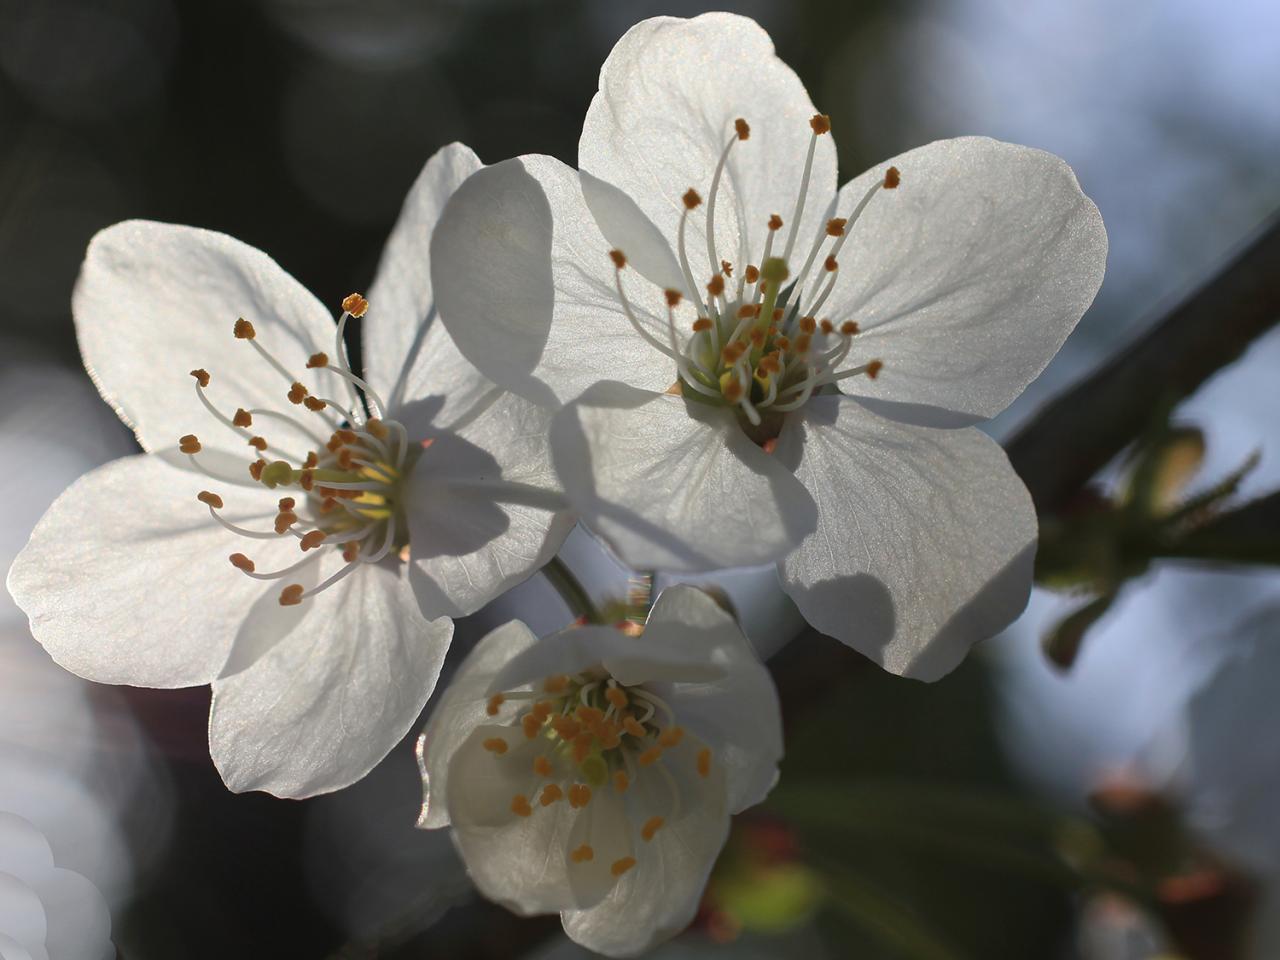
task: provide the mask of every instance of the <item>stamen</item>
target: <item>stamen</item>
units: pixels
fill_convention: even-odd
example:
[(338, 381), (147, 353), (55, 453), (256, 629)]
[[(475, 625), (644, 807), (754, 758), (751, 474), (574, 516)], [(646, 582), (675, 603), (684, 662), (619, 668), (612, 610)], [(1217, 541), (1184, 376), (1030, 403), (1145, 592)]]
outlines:
[(677, 746), (683, 738), (684, 734), (684, 730), (679, 726), (668, 728), (661, 733), (657, 741), (661, 746), (669, 748)]
[(202, 447), (197, 437), (193, 433), (180, 438), (179, 443), (179, 451), (185, 454), (192, 455), (201, 451)]
[(589, 804), (592, 794), (592, 790), (587, 784), (575, 783), (569, 787), (568, 794), (568, 800), (571, 808), (576, 809), (581, 809)]
[(612, 706), (620, 710), (625, 709), (629, 702), (627, 695), (622, 689), (616, 686), (610, 686), (605, 692), (605, 696)]
[(540, 805), (544, 807), (549, 806), (563, 797), (563, 790), (555, 783), (545, 785), (539, 799)]
[(281, 593), (279, 599), (280, 606), (290, 606), (300, 604), (303, 597), (304, 589), (302, 585), (298, 584), (293, 584), (284, 588)]
[(625, 315), (637, 333), (647, 342), (656, 349), (673, 360), (679, 362), (679, 358), (673, 349), (662, 343), (646, 329), (638, 321), (623, 290), (621, 279), (621, 267), (615, 267), (615, 283), (618, 296)]
[(368, 308), (369, 304), (367, 300), (358, 293), (352, 293), (343, 299), (341, 304), (343, 311), (354, 317), (359, 318), (363, 317)]
[(633, 868), (636, 864), (635, 858), (628, 856), (615, 861), (611, 866), (611, 872), (614, 877), (620, 877)]
[(501, 706), (505, 701), (504, 695), (500, 693), (492, 695), (489, 700), (486, 707), (486, 711), (487, 715), (492, 717), (497, 715)]
[(642, 838), (647, 842), (652, 841), (657, 832), (661, 829), (665, 822), (663, 817), (659, 816), (652, 816), (643, 825), (641, 831)]
[(246, 573), (253, 573), (256, 567), (255, 563), (245, 555), (241, 553), (233, 553), (229, 558), (232, 565)]
[(502, 755), (506, 753), (508, 749), (507, 741), (499, 737), (485, 739), (482, 744), (483, 748), (488, 751), (498, 755)]
[(326, 354), (322, 352), (317, 352), (308, 359), (306, 366), (309, 369), (328, 367), (328, 358)]
[(520, 817), (528, 817), (532, 815), (533, 811), (528, 799), (524, 794), (518, 794), (513, 797), (510, 807), (511, 812)]
[(743, 118), (734, 121), (735, 135), (730, 137), (723, 149), (713, 175), (707, 205), (706, 238), (708, 262), (711, 266), (721, 261), (715, 250), (715, 217), (717, 196), (724, 168), (734, 144), (740, 140), (745, 141), (749, 136), (749, 126)]
[(206, 504), (213, 509), (221, 509), (224, 505), (222, 498), (217, 494), (207, 491), (202, 491), (196, 496), (199, 501)]
[(654, 745), (639, 755), (637, 759), (641, 766), (649, 766), (653, 764), (662, 757), (663, 751), (661, 747)]
[(548, 757), (544, 755), (539, 755), (534, 760), (533, 765), (533, 769), (536, 774), (542, 777), (550, 777), (553, 772), (553, 767)]
[(592, 861), (594, 857), (594, 851), (590, 845), (584, 843), (570, 853), (570, 858), (573, 863), (580, 863)]
[(616, 770), (613, 775), (613, 784), (615, 792), (622, 793), (628, 789), (630, 781), (626, 772), (622, 770)]
[(190, 371), (190, 375), (193, 376), (201, 387), (207, 387), (210, 382), (210, 376), (208, 372), (202, 368)]

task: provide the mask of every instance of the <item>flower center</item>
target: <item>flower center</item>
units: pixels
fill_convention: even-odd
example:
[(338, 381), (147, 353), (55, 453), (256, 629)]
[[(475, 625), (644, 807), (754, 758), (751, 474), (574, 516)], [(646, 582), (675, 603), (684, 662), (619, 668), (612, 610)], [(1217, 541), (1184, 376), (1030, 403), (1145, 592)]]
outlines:
[(703, 204), (701, 196), (692, 187), (684, 194), (677, 243), (680, 265), (697, 314), (688, 335), (678, 333), (675, 309), (684, 298), (679, 291), (665, 290), (668, 335), (666, 344), (640, 323), (622, 287), (621, 274), (627, 263), (624, 252), (612, 250), (617, 294), (627, 318), (645, 340), (676, 363), (678, 390), (687, 400), (734, 407), (747, 434), (764, 447), (778, 435), (785, 414), (801, 407), (816, 393), (849, 377), (864, 375), (875, 379), (883, 365), (879, 359), (841, 370), (860, 327), (854, 319), (817, 319), (834, 287), (840, 270), (838, 256), (858, 218), (880, 190), (897, 188), (900, 174), (894, 167), (864, 195), (846, 217), (829, 219), (812, 241), (802, 267), (793, 280), (790, 268), (808, 195), (817, 139), (830, 131), (829, 118), (819, 114), (810, 120), (812, 135), (788, 233), (780, 253), (775, 252), (775, 240), (785, 225), (778, 214), (770, 216), (758, 266), (750, 262), (735, 278), (733, 264), (719, 258), (715, 246), (715, 207), (725, 165), (736, 143), (749, 139), (750, 127), (739, 117), (712, 175), (706, 208), (706, 231), (708, 260), (721, 268), (702, 289), (695, 281), (685, 247), (689, 215)]
[[(704, 778), (711, 774), (712, 752), (677, 724), (674, 711), (661, 697), (640, 685), (625, 687), (599, 668), (578, 674), (548, 677), (538, 689), (493, 694), (485, 711), (495, 718), (507, 701), (523, 703), (511, 720), (522, 729), (524, 739), (534, 746), (528, 791), (513, 795), (510, 808), (517, 816), (528, 817), (561, 801), (588, 818), (592, 799), (601, 790), (632, 798), (626, 805), (628, 829), (648, 844), (663, 827), (680, 815), (681, 792), (677, 778), (694, 775)], [(580, 841), (567, 852), (571, 864), (589, 863), (605, 842), (594, 842), (590, 819)], [(653, 777), (663, 785), (657, 800), (652, 790), (636, 797), (633, 787), (641, 777)], [(610, 863), (611, 875), (619, 877), (636, 865), (635, 857), (625, 856)], [(500, 736), (483, 741), (484, 748), (503, 758), (511, 744)], [(668, 763), (685, 763), (690, 769), (668, 769)], [(610, 829), (603, 822), (597, 830)]]
[[(283, 605), (295, 605), (336, 583), (364, 563), (377, 563), (394, 550), (402, 555), (408, 541), (408, 528), (403, 510), (402, 481), (427, 444), (412, 447), (401, 423), (383, 418), (386, 407), (376, 392), (350, 369), (343, 338), (347, 319), (364, 315), (369, 303), (357, 293), (346, 297), (336, 327), (334, 364), (325, 353), (313, 353), (306, 365), (308, 369), (327, 369), (347, 384), (351, 404), (317, 396), (260, 343), (252, 323), (242, 318), (236, 321), (233, 336), (250, 344), (262, 360), (290, 383), (286, 396), (289, 402), (313, 415), (309, 423), (279, 410), (238, 408), (231, 417), (216, 407), (206, 394), (212, 376), (204, 369), (191, 370), (200, 402), (216, 419), (247, 442), (256, 455), (247, 468), (252, 480), (268, 488), (295, 487), (297, 495), (280, 498), (273, 531), (251, 530), (228, 521), (217, 512), (225, 506), (220, 495), (205, 490), (197, 496), (217, 522), (231, 532), (253, 541), (296, 537), (304, 557), (296, 563), (272, 572), (258, 572), (255, 562), (243, 553), (231, 553), (230, 562), (247, 576), (261, 580), (279, 580), (291, 576), (332, 550), (339, 550), (346, 564), (329, 578), (308, 590), (296, 582), (283, 587), (278, 601)], [(252, 428), (261, 421), (289, 424), (315, 445), (302, 456), (286, 450), (276, 450)], [(199, 438), (189, 434), (180, 439), (179, 447), (197, 469), (213, 479), (232, 484), (240, 482), (219, 474), (196, 458), (203, 448)], [(266, 459), (269, 450), (286, 458)]]

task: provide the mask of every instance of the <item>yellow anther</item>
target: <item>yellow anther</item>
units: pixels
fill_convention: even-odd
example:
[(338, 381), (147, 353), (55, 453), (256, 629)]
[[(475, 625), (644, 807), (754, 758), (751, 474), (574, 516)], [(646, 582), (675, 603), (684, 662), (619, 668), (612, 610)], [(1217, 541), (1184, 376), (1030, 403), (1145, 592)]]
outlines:
[(877, 359), (870, 362), (867, 366), (867, 375), (873, 380), (877, 378), (879, 373), (883, 367), (883, 362)]
[(306, 364), (306, 368), (322, 368), (327, 366), (329, 361), (327, 355), (321, 351), (312, 355), (308, 360)]
[(613, 775), (613, 785), (616, 792), (621, 793), (625, 792), (629, 786), (630, 782), (627, 773), (622, 770), (616, 770)]
[(367, 431), (373, 436), (378, 439), (386, 439), (389, 435), (389, 430), (382, 421), (376, 418), (370, 418), (366, 424)]
[(325, 541), (326, 535), (322, 530), (313, 530), (304, 535), (300, 542), (300, 548), (304, 552), (319, 546)]
[(669, 307), (674, 307), (678, 305), (683, 297), (679, 290), (672, 289), (667, 289), (663, 291), (666, 302)]
[(718, 296), (724, 293), (725, 287), (725, 281), (723, 275), (716, 274), (707, 285), (706, 288), (711, 296)]
[(207, 491), (201, 491), (197, 497), (199, 501), (215, 509), (221, 509), (224, 505), (222, 498), (217, 494)]
[(318, 464), (318, 456), (314, 451), (308, 453), (302, 468), (306, 469), (314, 469)]
[(324, 410), (327, 405), (324, 400), (317, 397), (308, 396), (302, 399), (303, 405), (309, 410), (313, 412), (318, 412)]
[(488, 751), (498, 755), (502, 755), (506, 753), (508, 749), (508, 743), (502, 738), (497, 737), (484, 740), (482, 744), (483, 748)]
[(279, 599), (280, 606), (288, 606), (300, 604), (303, 597), (304, 587), (299, 584), (293, 584), (287, 586), (282, 590)]
[(673, 726), (663, 731), (659, 737), (658, 742), (661, 746), (669, 748), (677, 746), (683, 738), (684, 732), (682, 728), (678, 726)]
[(605, 697), (613, 707), (619, 710), (625, 709), (630, 701), (625, 693), (620, 687), (608, 687), (605, 692)]
[(595, 855), (592, 847), (584, 843), (570, 853), (570, 858), (573, 863), (580, 863), (592, 861)]
[(645, 766), (649, 766), (655, 763), (661, 758), (663, 751), (661, 747), (655, 745), (641, 753), (637, 759), (640, 765)]
[(811, 316), (805, 316), (800, 318), (799, 323), (799, 328), (803, 333), (808, 334), (814, 333), (817, 327), (817, 322), (815, 318)]
[(539, 802), (541, 806), (546, 807), (559, 800), (563, 797), (563, 790), (556, 784), (553, 783), (545, 785), (539, 798)]
[(593, 736), (589, 733), (581, 733), (573, 740), (573, 754), (575, 762), (581, 764), (586, 760), (592, 749)]
[(767, 228), (771, 231), (778, 231), (783, 225), (782, 218), (777, 214), (772, 214), (767, 224)]
[(569, 682), (569, 678), (564, 675), (556, 675), (546, 678), (544, 685), (544, 690), (554, 695), (562, 694), (567, 689)]
[(824, 319), (820, 321), (819, 326), (824, 335), (829, 335), (835, 330), (834, 326), (829, 319)]
[(665, 822), (663, 817), (659, 816), (653, 816), (648, 819), (641, 828), (641, 837), (647, 842), (651, 841), (658, 831), (661, 829)]
[(635, 719), (634, 716), (628, 715), (622, 721), (625, 731), (629, 734), (636, 737), (643, 737), (646, 733), (644, 726)]
[(534, 739), (540, 732), (542, 724), (533, 714), (528, 713), (521, 717), (521, 723), (524, 734), (527, 739)]
[(825, 271), (830, 272), (835, 272), (838, 268), (838, 261), (835, 256), (829, 255), (825, 260), (823, 266)]
[(701, 332), (709, 330), (712, 328), (712, 322), (709, 318), (703, 317), (698, 317), (692, 325), (693, 332)]
[(233, 330), (234, 336), (239, 339), (246, 339), (253, 340), (256, 336), (256, 332), (252, 324), (244, 318), (238, 318), (234, 325)]
[(268, 447), (267, 441), (262, 436), (253, 436), (248, 440), (248, 445), (254, 448), (260, 452), (265, 452)]
[(544, 701), (535, 702), (531, 710), (532, 715), (537, 719), (539, 723), (543, 723), (551, 714), (553, 707), (551, 703)]
[(229, 558), (232, 565), (238, 569), (251, 574), (255, 569), (255, 565), (253, 561), (245, 555), (241, 553), (233, 553)]
[(737, 118), (734, 122), (735, 131), (739, 140), (744, 141), (748, 139), (750, 134), (750, 128), (746, 120), (742, 118)]
[(255, 481), (261, 481), (264, 470), (267, 465), (266, 461), (262, 459), (258, 459), (249, 465), (248, 469), (251, 476)]
[(572, 740), (578, 735), (581, 729), (580, 724), (576, 721), (569, 717), (560, 715), (552, 718), (551, 723), (554, 730), (563, 740)]
[(705, 778), (710, 775), (711, 765), (711, 750), (705, 747), (697, 753), (696, 764), (696, 768), (699, 775)]
[(534, 760), (533, 765), (533, 769), (536, 774), (542, 777), (550, 777), (553, 772), (553, 767), (548, 757), (544, 755), (539, 755)]
[(287, 394), (288, 400), (294, 404), (301, 404), (308, 395), (309, 392), (307, 387), (299, 382), (294, 382), (291, 386)]
[(859, 331), (859, 325), (854, 321), (846, 321), (840, 325), (840, 332), (846, 336), (851, 336), (857, 334)]
[(609, 255), (617, 270), (624, 269), (627, 263), (625, 255), (619, 250), (614, 249), (610, 251)]
[(745, 281), (749, 284), (755, 284), (759, 277), (759, 269), (754, 265), (749, 264), (745, 269), (744, 276)]
[(831, 128), (830, 118), (828, 115), (816, 114), (810, 119), (809, 123), (815, 135), (821, 135), (829, 132)]
[(181, 437), (179, 441), (179, 451), (186, 454), (194, 454), (200, 452), (202, 447), (196, 435), (190, 434)]
[(596, 708), (585, 705), (577, 707), (576, 714), (581, 722), (588, 725), (596, 723), (602, 720), (604, 716), (603, 712)]
[(276, 533), (282, 535), (287, 532), (292, 525), (298, 521), (298, 517), (295, 513), (286, 511), (278, 514), (275, 519), (274, 528)]
[(290, 511), (294, 509), (296, 505), (296, 500), (292, 497), (283, 497), (278, 502), (278, 507), (280, 511)]
[(611, 866), (611, 872), (614, 877), (620, 877), (636, 865), (636, 861), (634, 857), (628, 856), (615, 861)]
[(848, 220), (844, 218), (834, 218), (827, 221), (826, 230), (827, 235), (834, 237), (839, 237), (843, 235), (847, 221)]
[(359, 554), (360, 546), (359, 542), (351, 542), (344, 545), (342, 555), (345, 562), (352, 563), (356, 560)]
[(232, 419), (233, 424), (238, 427), (246, 428), (252, 425), (252, 417), (250, 413), (243, 408), (238, 408), (235, 413)]
[(585, 807), (590, 801), (592, 794), (592, 790), (587, 784), (575, 783), (568, 788), (568, 800), (572, 809), (579, 809)]
[(692, 210), (698, 207), (702, 201), (700, 196), (695, 189), (691, 188), (682, 195), (682, 202), (687, 209)]
[(900, 183), (900, 171), (895, 166), (889, 167), (884, 176), (883, 185), (885, 189), (896, 189)]
[(505, 701), (504, 694), (498, 693), (490, 697), (486, 706), (486, 711), (487, 715), (492, 717), (497, 715), (501, 706)]
[(367, 300), (358, 293), (352, 293), (343, 299), (342, 304), (342, 309), (354, 317), (359, 318), (363, 316), (367, 310), (369, 305)]
[(528, 817), (532, 815), (533, 811), (528, 799), (524, 794), (516, 794), (511, 801), (510, 808), (511, 812), (521, 817)]
[(190, 375), (195, 378), (201, 387), (207, 387), (210, 382), (210, 374), (205, 370), (201, 368), (190, 371)]

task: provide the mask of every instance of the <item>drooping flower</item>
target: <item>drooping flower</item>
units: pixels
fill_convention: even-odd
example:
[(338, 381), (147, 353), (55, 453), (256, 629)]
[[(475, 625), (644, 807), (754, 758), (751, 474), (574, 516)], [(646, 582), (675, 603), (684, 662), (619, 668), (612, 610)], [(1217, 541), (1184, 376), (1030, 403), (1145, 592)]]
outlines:
[(907, 152), (836, 189), (836, 155), (828, 123), (755, 22), (723, 13), (687, 19), (655, 18), (630, 29), (607, 59), (579, 141), (580, 173), (544, 156), (525, 156), (482, 170), (458, 191), (432, 241), (440, 311), (460, 350), (496, 382), (559, 411), (551, 432), (555, 462), (569, 498), (585, 522), (632, 566), (690, 570), (778, 561), (782, 584), (811, 623), (896, 672), (931, 680), (953, 668), (972, 643), (1010, 623), (1027, 601), (1037, 525), (1029, 496), (997, 445), (971, 425), (1004, 409), (1046, 365), (1094, 297), (1103, 273), (1107, 245), (1101, 219), (1063, 160), (1037, 150), (981, 138), (941, 141)]
[(472, 878), (485, 895), (523, 914), (558, 912), (571, 939), (609, 955), (633, 955), (682, 930), (694, 916), (711, 867), (727, 837), (729, 815), (761, 801), (775, 783), (782, 747), (780, 712), (771, 679), (730, 615), (696, 587), (675, 586), (660, 594), (639, 637), (606, 627), (575, 627), (539, 640), (518, 620), (500, 627), (478, 643), (440, 699), (418, 745), (427, 799), (418, 825), (427, 828), (450, 826)]
[[(72, 301), (81, 350), (93, 381), (149, 452), (115, 461), (82, 477), (50, 508), (10, 572), (8, 588), (31, 619), (32, 631), (58, 663), (82, 677), (106, 682), (170, 688), (211, 682), (210, 753), (229, 787), (297, 797), (339, 788), (363, 776), (409, 730), (434, 686), (453, 631), (449, 618), (470, 613), (544, 564), (570, 528), (546, 450), (547, 413), (496, 388), (460, 356), (435, 318), (426, 260), (428, 239), (446, 199), (480, 163), (467, 147), (452, 144), (432, 158), (415, 184), (383, 255), (370, 297), (347, 296), (336, 326), (328, 311), (266, 255), (225, 235), (183, 226), (132, 220), (104, 230), (91, 242)], [(354, 374), (343, 343), (346, 323), (364, 314), (365, 374)]]

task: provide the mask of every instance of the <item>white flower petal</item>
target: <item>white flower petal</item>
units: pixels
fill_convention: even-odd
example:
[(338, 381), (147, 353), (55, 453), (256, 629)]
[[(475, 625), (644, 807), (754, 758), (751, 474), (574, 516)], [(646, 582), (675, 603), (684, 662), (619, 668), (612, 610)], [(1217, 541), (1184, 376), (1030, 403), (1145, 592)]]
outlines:
[[(211, 417), (199, 402), (190, 370), (203, 367), (213, 376), (208, 395), (229, 417), (239, 407), (295, 411), (285, 398), (291, 383), (260, 357), (249, 343), (233, 337), (234, 322), (242, 316), (254, 325), (259, 342), (314, 393), (342, 400), (337, 377), (325, 371), (304, 369), (310, 354), (332, 350), (334, 323), (326, 308), (264, 253), (223, 234), (198, 228), (145, 221), (127, 221), (101, 230), (90, 243), (73, 296), (72, 305), (80, 347), (87, 368), (99, 390), (148, 450), (168, 450), (189, 432), (220, 446), (224, 439), (234, 449), (244, 449), (244, 441)], [(270, 443), (303, 456), (310, 448), (296, 429), (274, 421), (263, 421), (262, 433)]]
[(841, 189), (839, 209), (844, 216), (892, 164), (902, 172), (899, 187), (877, 193), (851, 231), (840, 257), (839, 281), (824, 309), (834, 321), (854, 320), (862, 327), (845, 367), (879, 358), (885, 365), (878, 379), (852, 378), (843, 389), (881, 400), (938, 407), (981, 419), (1002, 411), (1048, 363), (1092, 301), (1102, 281), (1108, 244), (1101, 217), (1064, 160), (1042, 151), (982, 138), (971, 137), (934, 142), (896, 157), (858, 177)]
[(975, 428), (942, 430), (899, 423), (877, 416), (851, 397), (825, 396), (813, 399), (784, 428), (777, 453), (782, 459), (802, 458), (796, 473), (818, 502), (819, 528), (780, 565), (783, 585), (811, 626), (857, 649), (892, 672), (925, 680), (938, 679), (956, 666), (975, 642), (993, 635), (1017, 617), (1029, 598), (1037, 525), (1031, 498), (998, 444)]
[(791, 474), (747, 438), (727, 410), (688, 401), (677, 396), (650, 393), (614, 382), (601, 382), (557, 414), (551, 429), (552, 454), (567, 496), (581, 519), (610, 545), (623, 561), (635, 569), (702, 570), (764, 563), (782, 556), (812, 530), (816, 522), (812, 500)]
[[(573, 904), (566, 869), (570, 831), (579, 812), (571, 808), (565, 799), (543, 808), (536, 797), (541, 780), (532, 770), (533, 759), (544, 747), (540, 742), (526, 740), (518, 727), (480, 726), (458, 748), (450, 762), (446, 802), (452, 816), (455, 842), (477, 887), (486, 896), (521, 914), (556, 912)], [(516, 794), (524, 795), (533, 807), (532, 816), (520, 817), (510, 807)], [(484, 740), (501, 737), (510, 745), (507, 753), (500, 756), (482, 748)]]
[(681, 291), (687, 296), (691, 295), (678, 263), (667, 240), (631, 197), (616, 187), (585, 172), (579, 172), (584, 201), (610, 248), (623, 252), (630, 267), (659, 287)]
[[(246, 611), (264, 591), (263, 585), (244, 577), (227, 562), (228, 555), (239, 550), (256, 556), (266, 548), (263, 541), (243, 541), (217, 525), (195, 495), (211, 482), (199, 475), (176, 469), (154, 455), (138, 455), (111, 462), (77, 480), (48, 510), (9, 572), (8, 589), (30, 618), (32, 632), (59, 665), (79, 676), (101, 682), (156, 687), (181, 687), (208, 683), (223, 666)], [(234, 523), (269, 531), (276, 504), (270, 496), (249, 497), (243, 498), (258, 509), (232, 509), (231, 500), (223, 514)]]
[(678, 723), (711, 745), (715, 761), (727, 774), (729, 811), (736, 813), (763, 800), (777, 780), (783, 745), (780, 705), (771, 676), (733, 618), (702, 590), (687, 586), (671, 586), (660, 594), (649, 616), (643, 638), (652, 648), (675, 650), (702, 658), (710, 665), (722, 668), (719, 678), (702, 683), (679, 682), (659, 692), (674, 709)]
[(547, 636), (511, 658), (509, 662), (493, 676), (488, 692), (492, 694), (511, 690), (555, 676), (576, 674), (593, 667), (601, 666), (621, 683), (630, 685), (654, 681), (684, 680), (698, 682), (717, 679), (722, 675), (722, 669), (703, 660), (697, 651), (682, 651), (669, 644), (651, 646), (645, 637), (631, 637), (612, 627), (589, 625), (569, 628)]
[(0, 948), (8, 951), (0, 955), (7, 960), (10, 954), (17, 958), (49, 958), (43, 947), (47, 933), (47, 916), (38, 894), (28, 881), (0, 869), (0, 935), (4, 935), (10, 942), (0, 941)]
[(635, 845), (636, 866), (623, 875), (606, 898), (591, 909), (563, 911), (562, 920), (566, 933), (581, 945), (610, 956), (633, 956), (682, 931), (695, 916), (710, 872), (730, 830), (723, 770), (713, 764), (709, 777), (702, 778), (695, 773), (697, 741), (687, 736), (680, 746), (668, 751), (660, 761), (671, 774), (680, 793), (680, 811), (672, 810), (665, 780), (652, 770), (641, 775), (628, 793), (628, 806), (637, 831), (653, 810), (667, 821), (649, 842), (639, 839)]
[(459, 354), (437, 316), (429, 266), (429, 241), (443, 208), (462, 182), (483, 165), (471, 149), (455, 142), (442, 148), (429, 160), (411, 188), (384, 249), (368, 297), (370, 308), (361, 322), (365, 377), (394, 411), (409, 403), (431, 402), (436, 422), (445, 423), (477, 401), (493, 385)]
[(36, 887), (48, 919), (48, 932), (44, 944), (52, 960), (104, 960), (117, 956), (110, 942), (111, 921), (107, 905), (99, 889), (84, 876), (67, 869), (57, 868), (50, 871)]
[[(479, 641), (459, 667), (433, 708), (430, 718), (418, 742), (418, 758), (424, 781), (424, 806), (417, 825), (421, 828), (432, 829), (449, 825), (449, 814), (445, 802), (447, 777), (450, 761), (459, 747), (480, 724), (496, 722), (487, 713), (489, 689), (494, 676), (505, 664), (536, 643), (537, 639), (524, 623), (511, 621), (492, 631)], [(509, 719), (514, 713), (514, 705), (508, 704), (500, 708), (498, 719)]]
[(430, 441), (409, 477), (406, 506), (411, 548), (411, 580), (424, 616), (468, 616), (536, 571), (552, 558), (574, 524), (551, 464), (547, 435), (551, 413), (509, 393), (502, 395), (456, 433), (447, 432), (427, 437)]
[(278, 796), (299, 798), (339, 789), (363, 777), (408, 732), (434, 688), (452, 633), (452, 623), (445, 619), (426, 621), (419, 613), (406, 579), (395, 570), (367, 563), (346, 578), (302, 603), (307, 611), (287, 635), (249, 667), (236, 674), (214, 680), (209, 729), (211, 754), (226, 784), (233, 791), (263, 790)]
[[(738, 117), (749, 121), (751, 138), (733, 145), (716, 210), (717, 258), (731, 260), (740, 268), (760, 258), (769, 215), (780, 214), (785, 224), (774, 253), (782, 254), (812, 135), (809, 120), (817, 112), (795, 73), (776, 56), (771, 39), (753, 20), (725, 13), (710, 13), (691, 19), (653, 18), (636, 25), (617, 43), (601, 70), (599, 89), (588, 110), (579, 147), (579, 167), (623, 189), (667, 236), (675, 238), (686, 189), (695, 188), (708, 201), (713, 173)], [(836, 153), (832, 137), (818, 137), (809, 192), (795, 247), (803, 255), (824, 222), (836, 189)], [(687, 246), (696, 281), (704, 284), (719, 267), (706, 256), (705, 206), (690, 215)]]
[[(618, 299), (608, 244), (586, 206), (577, 172), (548, 156), (524, 156), (481, 169), (459, 188), (443, 213), (431, 242), (432, 280), (442, 321), (462, 354), (494, 382), (543, 406), (556, 406), (578, 395), (595, 381), (606, 377), (659, 391), (675, 380), (674, 363), (642, 340), (625, 317)], [(665, 338), (666, 317), (660, 289), (622, 271), (638, 317), (656, 335)]]
[[(619, 880), (612, 872), (614, 864), (633, 855), (633, 832), (635, 828), (628, 816), (625, 800), (609, 785), (595, 789), (587, 805), (576, 812), (566, 850), (568, 880), (573, 899), (572, 906), (578, 910), (591, 908), (606, 898)], [(585, 844), (592, 849), (592, 857), (588, 860), (573, 862), (571, 854)]]

